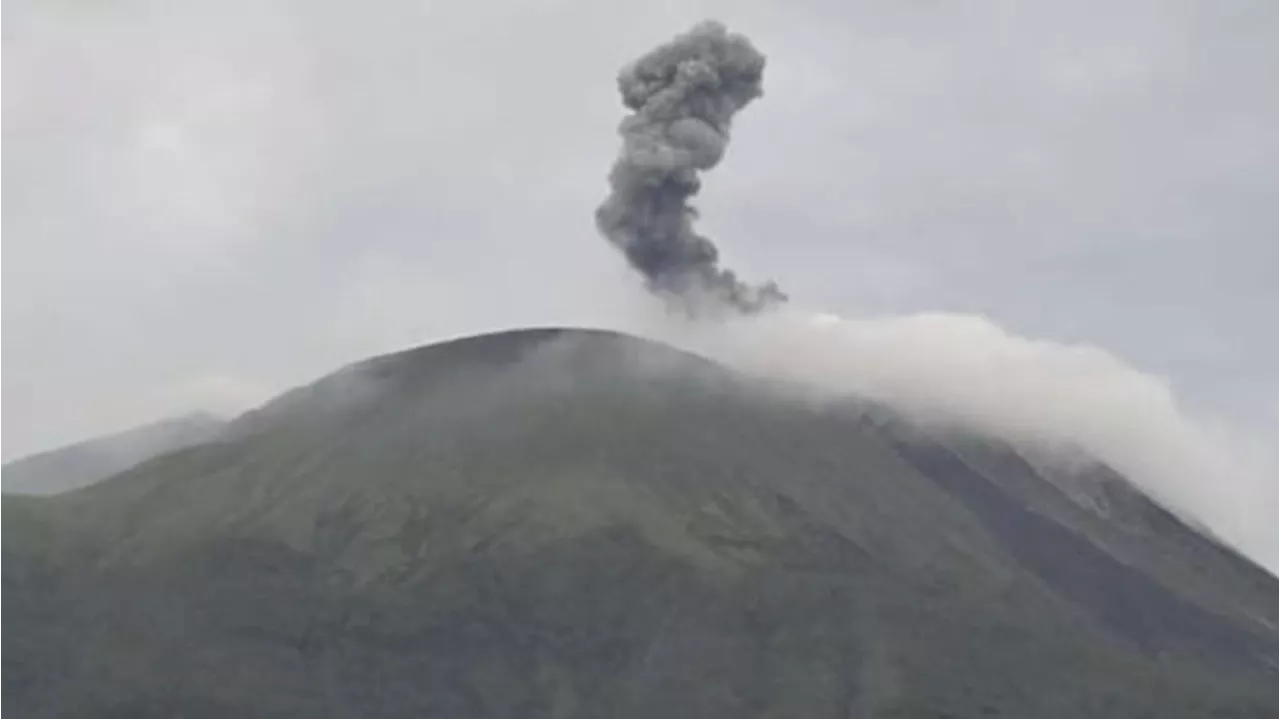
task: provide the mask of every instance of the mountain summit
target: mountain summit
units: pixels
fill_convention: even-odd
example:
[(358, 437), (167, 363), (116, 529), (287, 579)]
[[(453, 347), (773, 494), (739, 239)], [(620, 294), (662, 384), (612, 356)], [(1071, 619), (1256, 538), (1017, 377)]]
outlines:
[(1182, 523), (1104, 467), (1068, 472), (1025, 457), (1011, 446), (977, 436), (933, 435), (857, 402), (815, 404), (665, 345), (599, 330), (535, 329), (472, 337), (368, 360), (295, 390), (227, 425), (213, 441), (162, 455), (98, 484), (53, 497), (4, 497), (4, 707), (24, 716), (741, 717), (978, 717), (1275, 716), (1277, 579)]

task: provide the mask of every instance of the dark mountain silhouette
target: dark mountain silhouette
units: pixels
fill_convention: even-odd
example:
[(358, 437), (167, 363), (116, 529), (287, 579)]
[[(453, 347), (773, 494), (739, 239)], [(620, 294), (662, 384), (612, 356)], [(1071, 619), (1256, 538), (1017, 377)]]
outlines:
[(494, 334), (420, 348), (353, 365), (234, 421), (213, 441), (157, 457), (106, 481), (59, 496), (4, 498), (4, 706), (21, 716), (738, 717), (1247, 717), (1276, 715), (1276, 578), (1183, 523), (1103, 466), (1068, 471), (1033, 460), (991, 438), (924, 432), (881, 408), (852, 403), (818, 405), (666, 346), (614, 333), (547, 329)]

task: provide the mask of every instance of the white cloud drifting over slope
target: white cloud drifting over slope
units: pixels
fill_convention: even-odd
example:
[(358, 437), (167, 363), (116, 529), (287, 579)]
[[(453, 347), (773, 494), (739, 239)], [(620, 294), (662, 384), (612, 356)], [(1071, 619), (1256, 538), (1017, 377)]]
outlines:
[(1137, 370), (1101, 348), (1025, 338), (1007, 331), (978, 314), (932, 313), (850, 319), (824, 314), (808, 314), (792, 309), (768, 316), (737, 320), (721, 326), (676, 332), (671, 339), (746, 371), (796, 382), (826, 394), (853, 395), (890, 405), (921, 423), (973, 429), (1029, 446), (1051, 448), (1076, 447), (1115, 468), (1148, 493), (1211, 530), (1269, 568), (1276, 568), (1277, 487), (1274, 458), (1267, 450), (1269, 438), (1191, 416), (1182, 409), (1166, 380)]

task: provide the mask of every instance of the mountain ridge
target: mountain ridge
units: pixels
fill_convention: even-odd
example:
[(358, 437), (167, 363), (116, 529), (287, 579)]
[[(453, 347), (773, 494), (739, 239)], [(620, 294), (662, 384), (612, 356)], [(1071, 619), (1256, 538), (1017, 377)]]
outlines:
[[(1239, 557), (1205, 549), (1175, 516), (1128, 529), (1089, 513), (1006, 444), (901, 428), (859, 405), (792, 399), (690, 353), (617, 333), (545, 328), (454, 340), (355, 363), (234, 420), (217, 441), (164, 455), (108, 480), (58, 497), (5, 500), (5, 590), (14, 591), (19, 646), (32, 648), (5, 671), (5, 705), (30, 713), (54, 692), (63, 711), (105, 694), (136, 714), (202, 706), (287, 715), (378, 712), (408, 716), (698, 716), (993, 715), (1129, 716), (1141, 711), (1249, 716), (1274, 709), (1276, 579)], [(127, 640), (146, 665), (102, 668)], [(78, 673), (56, 677), (47, 669), (76, 651), (86, 656)], [(105, 629), (92, 621), (109, 614), (125, 629)], [(69, 632), (99, 638), (71, 648)], [(260, 680), (238, 674), (236, 665), (253, 666)], [(1144, 518), (1142, 499), (1120, 494)]]
[(210, 440), (223, 428), (227, 421), (209, 412), (193, 412), (162, 419), (116, 432), (98, 436), (12, 459), (3, 464), (3, 492), (19, 494), (47, 494), (70, 490), (91, 484), (124, 471), (137, 464), (158, 455)]

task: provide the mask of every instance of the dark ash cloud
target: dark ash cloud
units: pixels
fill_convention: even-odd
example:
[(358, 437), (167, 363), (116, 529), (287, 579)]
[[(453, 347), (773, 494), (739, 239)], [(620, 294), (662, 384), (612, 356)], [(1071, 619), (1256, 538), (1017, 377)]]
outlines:
[(691, 202), (700, 189), (699, 172), (713, 169), (725, 155), (733, 116), (762, 93), (761, 81), (766, 58), (743, 36), (731, 33), (719, 22), (707, 21), (641, 57), (620, 72), (618, 82), (624, 105), (634, 111), (618, 128), (624, 144), (610, 175), (611, 194), (596, 212), (596, 222), (607, 239), (623, 251), (632, 267), (644, 274), (649, 289), (689, 312), (727, 308), (750, 314), (787, 299), (773, 282), (756, 287), (740, 281), (732, 271), (720, 266), (717, 246), (693, 227), (698, 215)]

